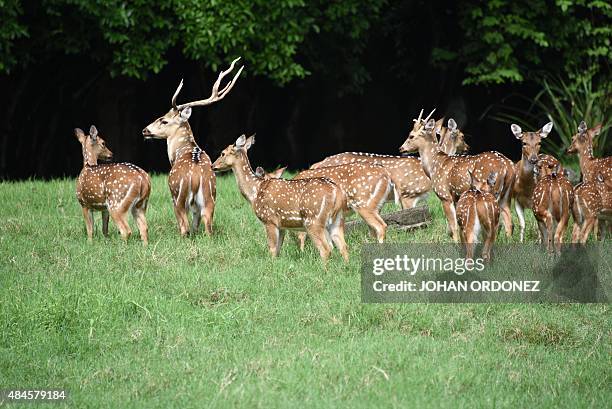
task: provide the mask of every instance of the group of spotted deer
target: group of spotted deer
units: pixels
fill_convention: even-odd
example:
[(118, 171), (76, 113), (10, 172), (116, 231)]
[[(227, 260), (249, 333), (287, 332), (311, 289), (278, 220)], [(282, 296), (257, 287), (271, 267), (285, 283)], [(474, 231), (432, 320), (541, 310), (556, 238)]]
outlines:
[[(551, 121), (537, 131), (524, 132), (518, 125), (511, 125), (512, 134), (522, 142), (522, 157), (517, 164), (495, 151), (471, 155), (462, 154), (469, 149), (455, 121), (431, 118), (435, 110), (423, 119), (423, 109), (399, 152), (404, 153), (418, 152), (420, 157), (380, 155), (365, 153), (342, 153), (327, 158), (289, 180), (281, 178), (284, 167), (268, 175), (260, 167), (253, 171), (247, 153), (256, 138), (243, 135), (223, 151), (214, 163), (197, 144), (188, 121), (193, 107), (210, 105), (222, 99), (232, 90), (244, 67), (220, 90), (222, 80), (234, 69), (237, 59), (216, 78), (210, 98), (178, 105), (177, 99), (183, 84), (182, 80), (172, 97), (171, 110), (143, 129), (144, 139), (165, 139), (171, 168), (167, 179), (181, 236), (196, 233), (202, 220), (207, 234), (212, 234), (216, 192), (215, 171), (233, 170), (240, 191), (264, 225), (271, 255), (278, 256), (286, 230), (297, 230), (301, 250), (308, 235), (325, 263), (335, 245), (347, 261), (348, 252), (344, 237), (344, 216), (350, 211), (358, 212), (380, 244), (384, 241), (387, 225), (378, 212), (387, 200), (395, 200), (403, 209), (413, 207), (432, 190), (441, 201), (452, 240), (466, 244), (466, 257), (473, 258), (475, 243), (483, 239), (482, 258), (488, 259), (497, 234), (500, 218), (508, 237), (513, 231), (510, 205), (513, 198), (520, 226), (520, 242), (524, 241), (525, 227), (524, 209), (532, 209), (538, 224), (540, 240), (549, 251), (560, 249), (571, 212), (574, 219), (572, 242), (584, 243), (602, 220), (601, 236), (612, 226), (612, 157), (594, 158), (592, 152), (593, 140), (601, 129), (601, 124), (589, 130), (583, 120), (567, 151), (578, 155), (583, 182), (572, 186), (558, 160), (551, 156), (539, 153), (542, 139), (548, 136), (554, 126)], [(128, 212), (132, 213), (144, 244), (148, 241), (146, 213), (151, 187), (149, 175), (137, 166), (127, 163), (98, 163), (98, 159), (109, 160), (113, 156), (94, 125), (87, 136), (81, 129), (75, 129), (75, 135), (82, 146), (84, 165), (77, 181), (77, 198), (82, 207), (89, 240), (93, 238), (93, 210), (102, 211), (103, 234), (108, 236), (108, 221), (111, 216), (123, 239), (127, 240), (131, 234), (127, 219)]]

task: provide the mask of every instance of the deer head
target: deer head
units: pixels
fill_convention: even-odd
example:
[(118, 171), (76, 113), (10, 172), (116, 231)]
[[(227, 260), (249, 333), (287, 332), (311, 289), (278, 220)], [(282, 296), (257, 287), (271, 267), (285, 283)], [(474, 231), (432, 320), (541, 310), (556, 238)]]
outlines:
[(440, 136), (439, 146), (442, 151), (451, 154), (466, 152), (470, 149), (469, 145), (465, 141), (465, 136), (463, 132), (458, 129), (456, 121), (452, 118), (450, 118), (447, 127), (439, 126), (437, 121), (436, 124), (436, 131)]
[(413, 120), (414, 122), (413, 128), (405, 142), (399, 149), (400, 153), (406, 153), (415, 152), (426, 143), (429, 142), (437, 143), (437, 139), (435, 135), (435, 127), (436, 123), (434, 119), (430, 119), (431, 115), (434, 113), (435, 109), (423, 120), (422, 119), (423, 110), (421, 110), (418, 118)]
[(230, 145), (222, 151), (219, 157), (212, 165), (212, 169), (215, 171), (222, 171), (231, 169), (233, 166), (241, 164), (246, 156), (246, 153), (255, 142), (255, 134), (247, 138), (245, 135), (241, 135), (234, 144)]
[(567, 153), (577, 153), (584, 152), (585, 149), (592, 150), (593, 140), (595, 136), (599, 135), (602, 127), (602, 123), (590, 129), (588, 129), (585, 121), (581, 121), (578, 127), (578, 133), (573, 136), (571, 145), (567, 148)]
[(199, 106), (207, 106), (222, 99), (230, 92), (245, 66), (241, 67), (231, 81), (220, 90), (219, 89), (222, 81), (227, 74), (233, 70), (236, 63), (240, 57), (233, 61), (228, 69), (220, 73), (212, 88), (211, 96), (207, 99), (189, 102), (184, 104), (177, 105), (177, 98), (183, 86), (182, 79), (171, 100), (172, 107), (164, 116), (160, 117), (143, 129), (142, 133), (145, 139), (169, 139), (177, 135), (181, 135), (185, 130), (189, 135), (191, 132), (188, 122), (191, 115), (192, 107)]
[(89, 135), (85, 135), (84, 131), (79, 128), (74, 129), (75, 136), (82, 146), (83, 157), (86, 164), (92, 166), (96, 165), (98, 159), (107, 160), (112, 159), (113, 154), (106, 146), (104, 139), (98, 135), (98, 130), (93, 124), (89, 131)]
[(548, 121), (540, 130), (533, 132), (523, 132), (520, 126), (513, 124), (511, 126), (511, 130), (515, 137), (522, 141), (522, 158), (528, 161), (531, 165), (535, 165), (538, 160), (538, 157), (541, 145), (541, 140), (547, 137), (553, 127), (553, 123)]
[(478, 191), (487, 193), (491, 193), (495, 186), (498, 174), (497, 172), (491, 172), (488, 176), (486, 180), (484, 181), (479, 180), (473, 176), (472, 172), (468, 170), (468, 174), (470, 179), (470, 187)]
[(561, 170), (562, 170), (560, 164), (556, 161), (550, 159), (550, 157), (544, 157), (536, 162), (533, 170), (535, 175), (536, 179), (539, 180), (544, 177), (550, 175), (554, 177), (560, 174)]
[(277, 179), (281, 178), (283, 173), (286, 169), (287, 168), (286, 166), (275, 170), (271, 172), (266, 173), (264, 169), (261, 167), (257, 167), (255, 172), (256, 176), (261, 177), (263, 177), (267, 179), (274, 178), (272, 179)]

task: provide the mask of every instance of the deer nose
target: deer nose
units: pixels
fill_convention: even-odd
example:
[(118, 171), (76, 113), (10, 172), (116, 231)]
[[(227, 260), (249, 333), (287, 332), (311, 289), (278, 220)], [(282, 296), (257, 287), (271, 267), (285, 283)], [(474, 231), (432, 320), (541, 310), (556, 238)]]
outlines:
[(530, 163), (533, 164), (537, 163), (538, 159), (538, 156), (536, 155), (530, 155), (528, 160), (529, 160)]
[(151, 133), (146, 126), (142, 131), (142, 135), (145, 136), (150, 136), (151, 134)]

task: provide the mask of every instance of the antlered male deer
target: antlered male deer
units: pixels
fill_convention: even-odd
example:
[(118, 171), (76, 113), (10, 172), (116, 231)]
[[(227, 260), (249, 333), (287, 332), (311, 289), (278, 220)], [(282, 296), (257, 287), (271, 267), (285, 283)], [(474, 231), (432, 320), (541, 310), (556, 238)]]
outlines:
[(523, 132), (519, 125), (511, 124), (511, 130), (515, 137), (522, 142), (522, 155), (520, 161), (516, 163), (516, 179), (514, 185), (512, 194), (515, 200), (515, 209), (519, 220), (520, 230), (520, 242), (524, 241), (525, 224), (524, 209), (531, 209), (533, 192), (535, 185), (534, 167), (540, 157), (541, 140), (547, 137), (553, 127), (553, 123), (548, 121), (540, 130), (533, 132)]
[(241, 193), (251, 205), (257, 217), (264, 225), (267, 234), (269, 251), (274, 258), (278, 255), (283, 241), (285, 230), (306, 231), (319, 251), (321, 257), (325, 264), (333, 248), (332, 242), (337, 246), (344, 259), (348, 262), (348, 252), (344, 237), (344, 222), (343, 211), (346, 205), (346, 199), (340, 187), (327, 178), (314, 178), (295, 180), (289, 180), (257, 176), (252, 169), (247, 156), (247, 150), (254, 144), (254, 135), (247, 139), (243, 134), (231, 145), (224, 149), (212, 166), (215, 171), (232, 169)]
[(112, 153), (106, 146), (104, 139), (98, 135), (98, 130), (92, 124), (88, 136), (79, 128), (75, 128), (75, 136), (82, 145), (83, 161), (83, 168), (77, 180), (76, 189), (76, 195), (82, 209), (87, 231), (88, 241), (93, 239), (93, 211), (102, 211), (103, 234), (108, 237), (108, 223), (110, 215), (117, 226), (123, 239), (127, 241), (132, 233), (127, 220), (127, 213), (131, 212), (137, 224), (143, 244), (148, 244), (148, 229), (145, 215), (149, 198), (151, 187), (149, 175), (142, 169), (129, 163), (98, 164), (98, 159), (107, 160), (112, 159)]
[(563, 241), (563, 236), (567, 228), (569, 218), (573, 202), (573, 187), (563, 174), (557, 161), (544, 160), (540, 159), (534, 168), (534, 172), (536, 176), (536, 184), (534, 188), (532, 200), (532, 208), (539, 227), (542, 243), (545, 244), (548, 251), (552, 252), (553, 246), (559, 252)]
[(482, 253), (482, 258), (486, 261), (490, 260), (492, 246), (496, 238), (499, 222), (500, 210), (495, 197), (491, 192), (495, 185), (497, 177), (497, 173), (490, 173), (485, 182), (475, 179), (470, 171), (468, 171), (470, 179), (470, 189), (462, 193), (457, 204), (457, 218), (461, 233), (461, 241), (465, 244), (466, 250), (466, 258), (473, 259), (474, 250), (474, 246), (479, 240), (481, 235), (484, 239), (484, 243)]
[[(420, 121), (416, 121), (413, 128), (404, 144), (400, 148), (400, 152), (407, 153), (417, 151), (419, 152), (423, 169), (432, 181), (434, 191), (441, 201), (447, 219), (448, 225), (454, 241), (458, 242), (460, 238), (456, 218), (455, 205), (462, 193), (470, 188), (470, 179), (468, 171), (472, 173), (474, 178), (481, 181), (486, 179), (492, 172), (498, 176), (492, 192), (498, 201), (506, 234), (511, 237), (512, 231), (512, 223), (509, 205), (511, 191), (515, 178), (514, 165), (508, 158), (497, 152), (486, 152), (475, 155), (449, 155), (440, 151), (435, 135), (435, 121), (431, 119), (424, 124)], [(457, 132), (457, 123), (451, 118), (448, 122), (448, 132)]]
[[(355, 152), (346, 152), (331, 156), (311, 166), (311, 169), (318, 169), (324, 167), (341, 165), (349, 163), (365, 163), (384, 166), (389, 172), (394, 186), (394, 194), (399, 201), (403, 209), (415, 207), (420, 201), (426, 198), (431, 189), (431, 182), (429, 178), (424, 172), (419, 158), (413, 157), (406, 157)], [(464, 136), (461, 131), (450, 133), (442, 124), (442, 119), (436, 122), (436, 130), (441, 136), (439, 144), (442, 151), (450, 155), (468, 150), (469, 146), (465, 142)], [(417, 121), (422, 121), (422, 112)], [(433, 112), (426, 119), (432, 116)]]
[(233, 78), (226, 86), (219, 90), (223, 78), (232, 71), (239, 58), (236, 58), (227, 70), (220, 73), (212, 88), (212, 92), (209, 98), (177, 105), (177, 97), (183, 85), (181, 81), (171, 100), (172, 107), (167, 113), (144, 128), (142, 133), (146, 139), (166, 139), (168, 155), (171, 166), (168, 182), (173, 201), (175, 215), (179, 226), (180, 233), (183, 237), (189, 234), (188, 209), (192, 214), (191, 233), (195, 234), (203, 218), (206, 234), (212, 234), (212, 229), (216, 195), (216, 182), (215, 175), (211, 168), (211, 161), (208, 155), (197, 144), (188, 121), (192, 112), (192, 107), (209, 105), (223, 99), (232, 89), (245, 66), (241, 67)]

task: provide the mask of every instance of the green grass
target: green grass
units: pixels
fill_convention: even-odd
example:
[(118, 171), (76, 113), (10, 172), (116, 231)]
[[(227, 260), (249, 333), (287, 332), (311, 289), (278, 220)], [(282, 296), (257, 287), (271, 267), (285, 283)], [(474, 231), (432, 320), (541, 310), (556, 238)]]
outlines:
[[(359, 252), (361, 243), (373, 240), (360, 230), (347, 236), (352, 261), (345, 266), (336, 250), (325, 271), (312, 244), (301, 255), (293, 238), (288, 237), (277, 260), (268, 256), (263, 228), (239, 193), (232, 175), (219, 178), (214, 238), (201, 235), (187, 239), (179, 238), (164, 175), (154, 176), (149, 212), (150, 246), (143, 248), (136, 233), (127, 245), (122, 243), (113, 225), (109, 240), (101, 236), (100, 217), (96, 216), (96, 238), (88, 245), (72, 180), (0, 184), (0, 388), (68, 388), (71, 407), (306, 407), (605, 407), (610, 404), (611, 322), (608, 305), (452, 304), (362, 304), (360, 298)], [(388, 242), (449, 242), (439, 203), (431, 196), (434, 221), (430, 227), (412, 232), (389, 231)], [(535, 238), (533, 217), (528, 216), (528, 241)]]

